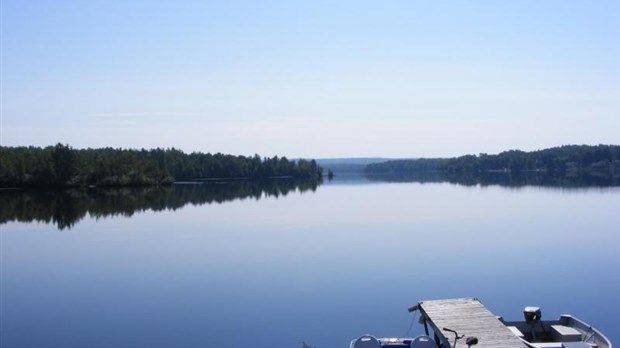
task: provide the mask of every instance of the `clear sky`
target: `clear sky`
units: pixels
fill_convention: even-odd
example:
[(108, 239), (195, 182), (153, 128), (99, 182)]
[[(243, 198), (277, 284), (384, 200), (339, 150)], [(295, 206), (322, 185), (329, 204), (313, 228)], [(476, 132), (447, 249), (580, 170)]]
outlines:
[(480, 152), (495, 153), (510, 149), (532, 150), (565, 144), (620, 144), (620, 0), (498, 1), (363, 1), (230, 1), (2, 0), (2, 94), (1, 145), (46, 145), (62, 142), (75, 147), (174, 147), (189, 151), (216, 152), (247, 155), (313, 157), (383, 156), (388, 157), (449, 156)]

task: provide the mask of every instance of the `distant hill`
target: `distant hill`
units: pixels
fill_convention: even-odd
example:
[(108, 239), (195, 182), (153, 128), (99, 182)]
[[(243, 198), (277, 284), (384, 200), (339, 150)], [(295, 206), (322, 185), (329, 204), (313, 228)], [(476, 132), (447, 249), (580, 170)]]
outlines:
[(394, 160), (393, 158), (371, 157), (354, 157), (350, 158), (332, 158), (316, 159), (317, 164), (322, 165), (341, 164), (364, 165), (366, 165), (373, 163), (378, 163), (385, 162), (390, 160)]
[(376, 157), (361, 157), (357, 158), (330, 158), (318, 159), (316, 160), (317, 164), (323, 168), (325, 174), (329, 169), (335, 174), (363, 174), (367, 165), (386, 162), (395, 159)]
[(561, 175), (574, 175), (580, 172), (596, 173), (597, 175), (616, 176), (620, 175), (620, 145), (565, 145), (557, 147), (528, 152), (513, 150), (503, 152), (496, 155), (481, 154), (477, 155), (469, 155), (452, 158), (434, 158), (407, 160), (392, 160), (379, 163), (372, 163), (366, 166), (365, 170), (366, 174), (409, 174), (427, 172), (433, 172), (457, 174), (495, 172), (511, 173), (538, 172), (554, 173)]

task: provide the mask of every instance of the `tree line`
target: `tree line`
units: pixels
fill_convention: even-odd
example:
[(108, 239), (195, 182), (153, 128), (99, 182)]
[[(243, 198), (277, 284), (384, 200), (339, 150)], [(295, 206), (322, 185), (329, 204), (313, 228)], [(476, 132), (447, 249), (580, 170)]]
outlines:
[(496, 155), (481, 154), (477, 155), (468, 155), (451, 158), (434, 158), (403, 160), (397, 160), (371, 164), (365, 167), (366, 174), (398, 174), (428, 171), (442, 172), (455, 174), (493, 172), (506, 172), (517, 173), (534, 171), (541, 172), (568, 174), (585, 171), (615, 176), (620, 175), (620, 145), (568, 145), (529, 152), (514, 150), (502, 152)]
[(93, 186), (115, 186), (160, 185), (170, 184), (175, 181), (183, 181), (214, 178), (240, 178), (255, 179), (277, 177), (310, 178), (318, 178), (322, 176), (322, 168), (313, 160), (289, 160), (285, 157), (262, 158), (257, 155), (252, 157), (194, 152), (188, 154), (178, 149), (143, 149), (139, 150), (106, 148), (90, 149), (74, 149), (67, 145), (58, 144), (54, 146), (43, 147), (0, 147), (0, 187)]

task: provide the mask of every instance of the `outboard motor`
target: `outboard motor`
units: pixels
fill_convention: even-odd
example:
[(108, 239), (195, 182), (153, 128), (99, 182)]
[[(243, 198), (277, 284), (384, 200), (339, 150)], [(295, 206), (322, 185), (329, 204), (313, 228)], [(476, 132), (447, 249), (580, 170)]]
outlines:
[(524, 316), (526, 322), (530, 328), (533, 343), (537, 341), (535, 330), (535, 325), (540, 322), (542, 315), (540, 307), (530, 306), (525, 307), (523, 312)]
[(536, 324), (541, 319), (542, 315), (540, 307), (530, 306), (526, 306), (523, 311), (525, 320), (527, 324)]

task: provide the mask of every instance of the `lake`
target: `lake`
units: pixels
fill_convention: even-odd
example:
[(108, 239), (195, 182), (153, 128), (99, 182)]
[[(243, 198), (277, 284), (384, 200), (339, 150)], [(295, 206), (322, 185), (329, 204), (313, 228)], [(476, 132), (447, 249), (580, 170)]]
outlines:
[(419, 300), (476, 296), (494, 313), (508, 319), (520, 319), (524, 305), (540, 305), (545, 319), (569, 312), (598, 328), (614, 342), (620, 343), (620, 186), (502, 184), (463, 183), (354, 176), (318, 183), (277, 180), (264, 183), (236, 182), (213, 182), (160, 188), (48, 191), (25, 191), (7, 190), (0, 192), (1, 302), (0, 347), (301, 347), (303, 341), (319, 348), (347, 347), (351, 339), (366, 333), (382, 336), (414, 336), (423, 332), (405, 309)]

